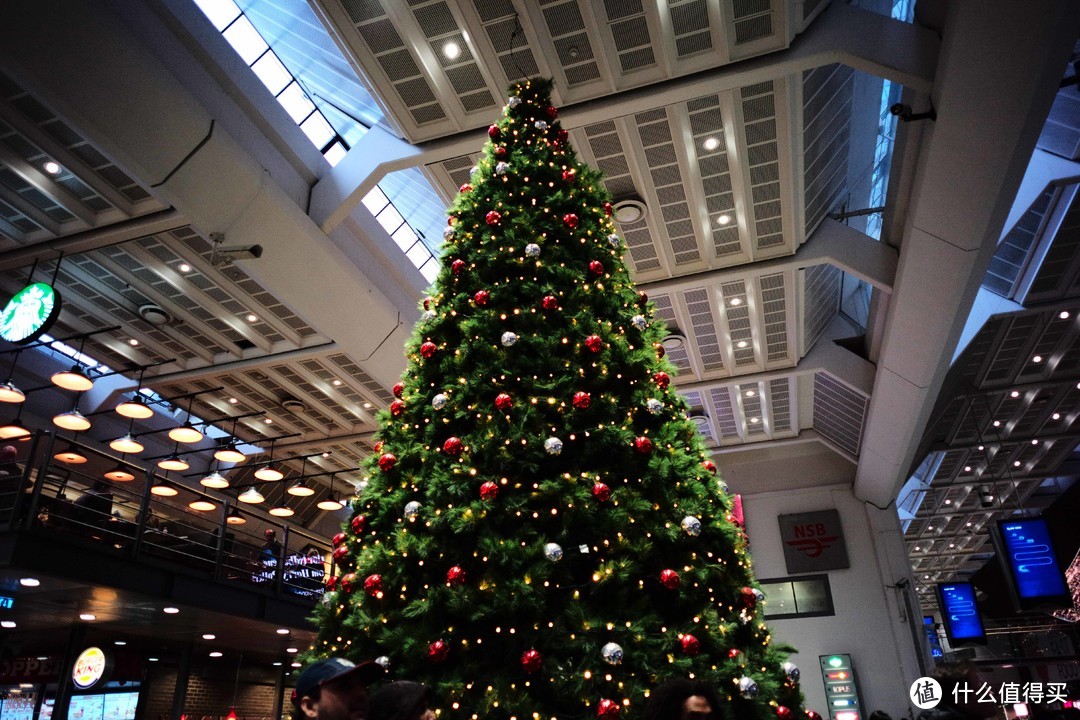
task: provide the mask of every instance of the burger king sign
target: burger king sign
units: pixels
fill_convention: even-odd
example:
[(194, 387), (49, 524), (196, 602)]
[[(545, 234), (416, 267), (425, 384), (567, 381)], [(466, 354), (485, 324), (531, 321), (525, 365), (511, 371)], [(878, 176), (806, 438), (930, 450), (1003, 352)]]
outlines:
[(91, 646), (85, 649), (76, 659), (72, 673), (72, 680), (77, 689), (83, 690), (93, 687), (106, 673), (108, 669), (108, 658), (105, 652), (100, 648)]

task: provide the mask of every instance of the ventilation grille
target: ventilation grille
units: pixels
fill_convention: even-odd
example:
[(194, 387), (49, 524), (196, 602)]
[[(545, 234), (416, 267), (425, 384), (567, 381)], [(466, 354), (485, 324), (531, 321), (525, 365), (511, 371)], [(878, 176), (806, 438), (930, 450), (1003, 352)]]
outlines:
[(772, 80), (757, 84), (742, 88), (740, 92), (744, 136), (752, 197), (752, 211), (756, 240), (756, 246), (759, 250), (784, 245), (774, 86)]
[(500, 62), (506, 84), (537, 75), (539, 71), (534, 54), (525, 31), (516, 18), (516, 12), (511, 0), (474, 0), (474, 5), (489, 39)]
[(671, 126), (666, 112), (663, 108), (634, 116), (638, 134), (654, 187), (661, 221), (666, 231), (676, 266), (700, 261), (695, 230), (685, 193)]
[(741, 438), (729, 388), (725, 387), (711, 389), (710, 393), (712, 402), (716, 412), (715, 419), (715, 426), (719, 431), (721, 440), (737, 440)]
[[(1080, 192), (1076, 192), (1046, 253), (1024, 300), (1024, 304), (1074, 298), (1080, 295), (1080, 264), (1076, 260), (1080, 251), (1080, 203), (1077, 199)], [(1075, 190), (1075, 186), (1064, 191)]]
[(591, 41), (587, 32), (577, 0), (569, 0), (565, 2), (547, 5), (542, 12), (567, 84), (571, 87), (600, 79), (600, 70), (595, 60)]
[(732, 0), (732, 7), (731, 16), (734, 20), (735, 45), (739, 45), (769, 37), (773, 34), (773, 10), (771, 0)]
[(1061, 89), (1057, 94), (1049, 115), (1042, 129), (1037, 144), (1038, 148), (1072, 160), (1080, 159), (1080, 96), (1075, 85)]
[(702, 366), (703, 371), (710, 372), (723, 369), (724, 365), (721, 350), (719, 334), (717, 330), (710, 293), (705, 288), (696, 288), (682, 292), (683, 301), (687, 310)]
[(640, 0), (607, 0), (604, 4), (609, 28), (622, 72), (629, 73), (655, 65), (655, 57), (646, 17)]
[(1011, 298), (1021, 271), (1027, 264), (1028, 258), (1055, 193), (1053, 186), (1047, 186), (1013, 227), (1007, 233), (996, 249), (982, 283), (983, 287), (1005, 298)]
[(805, 352), (817, 342), (839, 310), (842, 276), (842, 272), (833, 265), (823, 264), (801, 270), (804, 274), (804, 326)]
[(827, 439), (851, 455), (857, 457), (860, 447), (862, 430), (868, 405), (868, 398), (863, 394), (853, 390), (826, 372), (819, 372), (815, 374), (814, 397), (814, 429)]
[(736, 367), (748, 366), (755, 363), (755, 355), (746, 287), (743, 280), (721, 283), (721, 296), (726, 312), (729, 340), (732, 346), (732, 352)]
[(746, 430), (748, 437), (763, 436), (767, 434), (767, 425), (763, 411), (762, 397), (758, 391), (758, 385), (754, 383), (737, 386), (739, 393), (746, 425)]
[(328, 357), (328, 360), (335, 364), (363, 386), (365, 390), (383, 404), (389, 404), (393, 399), (392, 395), (375, 380), (344, 354), (337, 354)]
[[(675, 313), (671, 298), (668, 294), (661, 294), (652, 297), (656, 310), (656, 316), (665, 322), (669, 330), (673, 331), (677, 329), (677, 325)], [(686, 344), (681, 347), (667, 350), (666, 357), (674, 364), (681, 374), (691, 373), (692, 369)]]
[(461, 156), (444, 161), (438, 164), (449, 177), (455, 189), (469, 182), (472, 168), (475, 167), (482, 157), (479, 153), (469, 155)]
[(783, 272), (763, 276), (758, 279), (758, 287), (764, 324), (767, 363), (786, 360), (789, 355), (787, 336), (786, 289)]
[(790, 379), (786, 378), (776, 378), (768, 381), (770, 414), (772, 419), (771, 428), (774, 434), (787, 431), (798, 431), (792, 424)]
[[(739, 234), (738, 224), (735, 220), (735, 200), (732, 188), (726, 139), (721, 115), (719, 95), (712, 95), (689, 101), (686, 106), (692, 136), (697, 155), (697, 173), (709, 216), (714, 255), (718, 258), (740, 253), (742, 249)], [(712, 137), (718, 143), (715, 149), (708, 151), (703, 143)], [(718, 217), (727, 216), (729, 223), (720, 224)]]
[(668, 5), (669, 17), (676, 44), (676, 51), (679, 58), (683, 58), (713, 49), (713, 44), (709, 24), (707, 6), (705, 0), (672, 0)]
[(843, 199), (847, 190), (847, 170), (849, 158), (850, 128), (854, 79), (854, 70), (847, 66), (834, 64), (807, 71), (803, 73), (804, 121), (804, 169), (806, 234), (808, 237), (829, 212)]
[(1037, 331), (1042, 319), (1037, 315), (1017, 315), (1011, 319), (1004, 336), (997, 349), (982, 378), (982, 383), (987, 384), (1003, 383), (1014, 379), (1014, 368), (1019, 360), (1025, 363), (1031, 354), (1023, 351), (1028, 345), (1029, 340)]
[[(421, 5), (413, 4), (413, 15), (427, 40), (434, 56), (439, 60), (450, 86), (456, 95), (463, 110), (467, 113), (493, 107), (495, 102), (478, 64), (472, 55), (449, 6), (442, 0)], [(460, 48), (460, 54), (454, 59), (448, 59), (443, 51), (444, 46), (452, 41)]]

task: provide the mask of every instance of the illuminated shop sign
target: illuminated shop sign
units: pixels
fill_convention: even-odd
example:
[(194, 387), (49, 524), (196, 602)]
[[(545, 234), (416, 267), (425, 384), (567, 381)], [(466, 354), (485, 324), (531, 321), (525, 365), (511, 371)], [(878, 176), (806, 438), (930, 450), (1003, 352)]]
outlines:
[(61, 306), (60, 293), (47, 283), (40, 282), (28, 285), (14, 295), (0, 314), (0, 337), (14, 343), (27, 343), (33, 341), (49, 329), (59, 314)]

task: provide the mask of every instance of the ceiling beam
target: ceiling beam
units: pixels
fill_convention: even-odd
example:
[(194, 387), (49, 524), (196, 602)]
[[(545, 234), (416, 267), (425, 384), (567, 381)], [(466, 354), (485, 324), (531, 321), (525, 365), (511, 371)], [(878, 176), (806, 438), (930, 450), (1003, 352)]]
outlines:
[(96, 225), (96, 213), (69, 190), (47, 174), (14, 152), (5, 143), (0, 143), (0, 163), (7, 165), (10, 170), (72, 215), (91, 227)]

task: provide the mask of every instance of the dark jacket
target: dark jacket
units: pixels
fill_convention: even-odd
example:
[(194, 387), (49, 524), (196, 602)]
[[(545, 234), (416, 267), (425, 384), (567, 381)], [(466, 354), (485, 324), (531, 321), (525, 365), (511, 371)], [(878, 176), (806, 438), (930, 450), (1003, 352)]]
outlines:
[(423, 712), (429, 708), (430, 691), (424, 684), (408, 681), (397, 681), (381, 687), (370, 696), (370, 708), (368, 720), (416, 720)]

